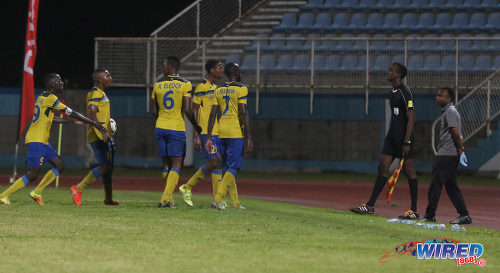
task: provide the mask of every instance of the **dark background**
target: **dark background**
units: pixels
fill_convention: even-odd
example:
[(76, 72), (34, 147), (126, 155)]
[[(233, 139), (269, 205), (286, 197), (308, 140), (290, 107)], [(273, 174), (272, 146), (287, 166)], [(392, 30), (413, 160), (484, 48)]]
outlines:
[[(35, 87), (43, 87), (42, 79), (45, 74), (53, 72), (59, 73), (66, 83), (66, 88), (87, 88), (91, 87), (90, 75), (93, 69), (94, 51), (94, 37), (147, 37), (153, 31), (193, 2), (195, 0), (134, 1), (120, 0), (86, 0), (82, 1), (64, 0), (39, 0), (37, 40), (37, 53), (35, 67)], [(0, 11), (0, 23), (2, 42), (0, 53), (1, 67), (0, 87), (21, 87), (25, 45), (26, 27), (29, 0), (2, 0)]]

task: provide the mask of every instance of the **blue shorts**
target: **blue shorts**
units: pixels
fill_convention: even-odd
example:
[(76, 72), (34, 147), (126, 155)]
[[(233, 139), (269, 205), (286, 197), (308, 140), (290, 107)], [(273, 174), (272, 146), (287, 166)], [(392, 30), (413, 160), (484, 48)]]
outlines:
[(219, 148), (222, 159), (222, 166), (227, 169), (240, 169), (242, 165), (243, 156), (244, 148), (244, 138), (220, 138), (220, 143)]
[(49, 161), (59, 156), (50, 144), (46, 144), (38, 142), (31, 142), (27, 144), (27, 152), (26, 165), (30, 167), (34, 167), (39, 168), (43, 165), (44, 161), (49, 160)]
[(178, 131), (155, 128), (155, 131), (157, 142), (161, 157), (168, 157), (166, 156), (175, 157), (181, 157), (185, 156), (186, 152), (186, 136), (184, 131)]
[(207, 136), (206, 134), (202, 134), (201, 136), (200, 134), (201, 139), (202, 147), (200, 152), (203, 158), (212, 159), (212, 158), (216, 158), (219, 154), (220, 149), (220, 145), (218, 136), (214, 135), (211, 136), (213, 147), (210, 153), (207, 152), (205, 148), (206, 140), (207, 140)]
[(99, 141), (91, 142), (90, 144), (93, 150), (98, 164), (100, 165), (104, 165), (113, 166), (114, 162), (115, 144), (114, 142), (108, 143), (101, 140), (97, 140)]

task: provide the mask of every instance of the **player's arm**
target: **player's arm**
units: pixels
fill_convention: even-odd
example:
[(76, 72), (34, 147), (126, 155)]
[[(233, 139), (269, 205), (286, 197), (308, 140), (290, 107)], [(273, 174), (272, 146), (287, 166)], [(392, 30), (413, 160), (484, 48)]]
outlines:
[(80, 125), (84, 123), (83, 122), (76, 120), (67, 116), (63, 116), (65, 117), (54, 117), (53, 120), (54, 123), (58, 123), (63, 124), (72, 123)]
[(452, 136), (453, 141), (457, 150), (458, 154), (462, 154), (464, 150), (463, 141), (462, 142), (462, 137), (459, 132), (457, 127), (450, 127), (449, 129)]
[(191, 107), (191, 98), (188, 96), (183, 96), (182, 111), (187, 117), (189, 121), (193, 124), (194, 127), (196, 132), (199, 134), (201, 133), (202, 129), (195, 118), (195, 116)]
[(110, 138), (110, 137), (105, 128), (102, 126), (103, 122), (100, 122), (97, 117), (98, 107), (97, 105), (92, 104), (88, 104), (87, 111), (88, 115), (90, 119), (93, 122), (97, 124), (104, 129), (104, 133), (99, 127), (94, 126), (94, 130), (96, 130), (96, 135), (97, 135), (99, 139), (103, 140), (104, 142), (108, 142)]
[(247, 148), (246, 152), (250, 153), (251, 152), (253, 151), (253, 143), (251, 133), (250, 121), (249, 117), (248, 108), (246, 103), (238, 103), (239, 117), (240, 122), (243, 126), (243, 130), (244, 136), (247, 140)]
[(150, 101), (152, 113), (155, 118), (158, 118), (159, 107), (157, 102), (155, 98), (151, 98)]
[[(194, 149), (199, 150), (202, 148), (201, 145), (201, 140), (200, 135), (195, 129), (194, 134)], [(200, 104), (197, 103), (193, 101), (192, 104), (192, 112), (193, 110), (195, 120), (199, 123), (199, 112)]]
[(215, 122), (216, 116), (217, 118), (218, 104), (213, 104), (211, 108), (207, 128), (207, 139), (205, 144), (205, 148), (210, 154), (210, 150), (212, 149), (212, 142), (211, 140), (212, 132)]

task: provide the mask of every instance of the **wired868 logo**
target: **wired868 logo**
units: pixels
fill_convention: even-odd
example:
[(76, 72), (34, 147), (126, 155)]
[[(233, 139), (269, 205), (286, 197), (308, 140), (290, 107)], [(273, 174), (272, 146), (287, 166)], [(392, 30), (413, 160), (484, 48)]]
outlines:
[(483, 268), (486, 264), (485, 259), (480, 259), (484, 252), (484, 247), (478, 243), (461, 243), (452, 239), (446, 238), (444, 239), (431, 239), (421, 242), (407, 242), (399, 245), (394, 248), (394, 252), (385, 252), (383, 256), (378, 262), (385, 263), (391, 261), (395, 258), (403, 256), (415, 256), (419, 259), (455, 259), (457, 267), (466, 264), (476, 264)]

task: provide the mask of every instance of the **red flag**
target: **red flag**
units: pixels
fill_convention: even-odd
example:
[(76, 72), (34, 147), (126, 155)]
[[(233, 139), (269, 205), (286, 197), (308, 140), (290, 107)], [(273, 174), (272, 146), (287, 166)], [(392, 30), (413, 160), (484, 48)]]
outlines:
[(27, 27), (26, 35), (25, 54), (24, 62), (23, 83), (22, 95), (20, 109), (18, 141), (24, 130), (26, 122), (32, 119), (35, 101), (34, 90), (34, 75), (33, 71), (36, 57), (36, 36), (37, 28), (38, 10), (39, 0), (29, 0), (29, 9)]

